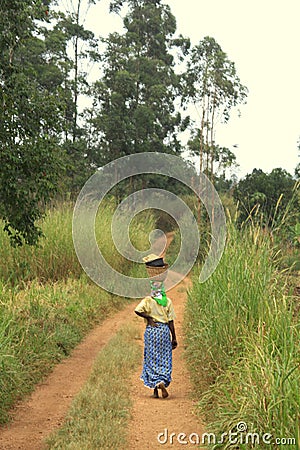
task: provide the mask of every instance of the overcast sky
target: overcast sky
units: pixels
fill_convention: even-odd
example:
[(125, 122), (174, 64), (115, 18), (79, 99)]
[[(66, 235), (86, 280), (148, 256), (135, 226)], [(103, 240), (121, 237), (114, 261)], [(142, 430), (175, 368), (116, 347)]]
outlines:
[[(240, 167), (237, 175), (241, 177), (258, 167), (269, 173), (275, 167), (281, 167), (293, 174), (296, 166), (299, 161), (297, 143), (300, 136), (300, 28), (299, 24), (300, 12), (300, 0), (243, 0), (165, 0), (177, 20), (177, 31), (190, 39), (195, 45), (205, 36), (214, 37), (230, 60), (234, 62), (241, 81), (249, 90), (247, 104), (241, 107), (241, 117), (233, 113), (229, 122), (218, 129), (215, 140), (219, 145), (228, 147), (235, 153)], [(108, 12), (109, 0), (101, 0), (97, 5), (90, 8), (87, 16), (86, 27), (91, 29), (97, 36), (104, 36), (113, 31), (123, 31), (121, 18)]]

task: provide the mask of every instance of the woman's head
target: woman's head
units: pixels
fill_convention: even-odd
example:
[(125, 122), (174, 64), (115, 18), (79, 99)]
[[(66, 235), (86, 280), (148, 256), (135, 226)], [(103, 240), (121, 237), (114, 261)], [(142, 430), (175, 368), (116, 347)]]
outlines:
[(167, 298), (163, 282), (159, 281), (150, 281), (151, 291), (151, 297), (155, 299), (157, 303), (163, 306), (166, 306), (167, 304)]
[(153, 297), (157, 297), (161, 296), (164, 291), (164, 287), (163, 282), (159, 281), (150, 281), (151, 291), (151, 296)]

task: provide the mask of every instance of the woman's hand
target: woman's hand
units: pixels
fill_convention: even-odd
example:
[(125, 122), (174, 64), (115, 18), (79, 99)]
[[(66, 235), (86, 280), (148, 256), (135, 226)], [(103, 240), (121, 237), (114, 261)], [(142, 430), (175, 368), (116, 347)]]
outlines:
[(149, 325), (153, 327), (157, 327), (158, 326), (150, 316), (147, 320), (148, 320), (148, 325)]
[(141, 312), (135, 311), (136, 314), (141, 317), (147, 320), (147, 325), (149, 325), (153, 327), (157, 327), (158, 326), (154, 321), (152, 318), (152, 317), (145, 313)]
[(172, 339), (172, 350), (176, 349), (178, 344), (177, 345), (177, 340), (176, 339)]

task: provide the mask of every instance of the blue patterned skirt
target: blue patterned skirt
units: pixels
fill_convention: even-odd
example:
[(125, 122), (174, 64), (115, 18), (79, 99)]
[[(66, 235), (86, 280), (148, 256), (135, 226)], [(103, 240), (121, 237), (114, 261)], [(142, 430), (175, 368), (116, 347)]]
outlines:
[(143, 369), (141, 377), (145, 386), (153, 389), (158, 383), (163, 382), (167, 388), (171, 382), (172, 364), (172, 348), (170, 332), (168, 324), (157, 323), (157, 327), (152, 327), (147, 324), (144, 335), (144, 356)]

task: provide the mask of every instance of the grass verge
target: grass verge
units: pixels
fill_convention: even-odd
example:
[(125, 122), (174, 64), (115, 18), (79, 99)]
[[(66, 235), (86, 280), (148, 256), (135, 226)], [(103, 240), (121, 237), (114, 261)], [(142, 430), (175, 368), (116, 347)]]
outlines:
[[(208, 430), (218, 436), (237, 431), (236, 426), (241, 421), (247, 424), (248, 432), (256, 432), (260, 437), (259, 448), (267, 449), (271, 446), (262, 441), (262, 434), (271, 433), (273, 446), (277, 449), (276, 438), (290, 438), (295, 440), (293, 446), (285, 448), (300, 448), (299, 420), (300, 400), (299, 390), (300, 378), (300, 332), (296, 300), (286, 286), (284, 275), (278, 271), (271, 244), (264, 232), (258, 228), (252, 228), (240, 232), (229, 226), (229, 234), (225, 251), (216, 271), (206, 283), (200, 285), (195, 278), (192, 289), (189, 294), (185, 322), (187, 337), (187, 355), (199, 404), (199, 411), (206, 418)], [(245, 443), (246, 432), (237, 448), (250, 449), (258, 445), (258, 441)], [(227, 441), (213, 448), (236, 448), (236, 444)]]
[(108, 449), (117, 449), (126, 448), (126, 426), (130, 416), (131, 402), (127, 382), (130, 376), (140, 362), (141, 354), (140, 347), (136, 340), (139, 331), (132, 325), (127, 325), (120, 330), (110, 341), (100, 353), (94, 365), (92, 373), (82, 390), (73, 402), (65, 421), (62, 427), (51, 435), (47, 441), (48, 449), (77, 450), (87, 449), (91, 450)]

